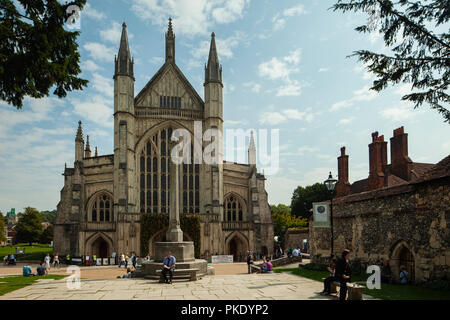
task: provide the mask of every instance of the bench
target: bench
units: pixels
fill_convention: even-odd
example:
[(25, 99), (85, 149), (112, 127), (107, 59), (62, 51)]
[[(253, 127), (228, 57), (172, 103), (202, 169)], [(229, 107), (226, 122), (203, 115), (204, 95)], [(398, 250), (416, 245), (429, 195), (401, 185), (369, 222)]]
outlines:
[[(350, 300), (363, 300), (362, 294), (365, 287), (356, 283), (347, 283), (347, 299)], [(330, 285), (330, 293), (337, 293), (337, 287), (340, 287), (340, 282), (338, 281), (333, 281)], [(323, 281), (327, 278), (322, 278), (322, 282)]]
[[(189, 280), (192, 281), (196, 281), (198, 280), (197, 273), (201, 270), (197, 269), (175, 269), (174, 272), (173, 279), (177, 278), (177, 279), (181, 278), (185, 278), (189, 277)], [(162, 283), (164, 283), (164, 277), (162, 273), (162, 270), (156, 270), (156, 274), (160, 274), (159, 282)]]

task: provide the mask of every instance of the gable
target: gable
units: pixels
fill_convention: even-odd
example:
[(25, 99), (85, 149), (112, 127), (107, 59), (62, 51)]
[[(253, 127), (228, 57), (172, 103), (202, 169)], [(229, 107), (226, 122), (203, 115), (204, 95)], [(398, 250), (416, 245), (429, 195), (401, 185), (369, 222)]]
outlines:
[(175, 97), (181, 99), (181, 109), (185, 109), (204, 110), (204, 102), (177, 66), (171, 63), (165, 63), (135, 98), (135, 107), (161, 107), (161, 97)]

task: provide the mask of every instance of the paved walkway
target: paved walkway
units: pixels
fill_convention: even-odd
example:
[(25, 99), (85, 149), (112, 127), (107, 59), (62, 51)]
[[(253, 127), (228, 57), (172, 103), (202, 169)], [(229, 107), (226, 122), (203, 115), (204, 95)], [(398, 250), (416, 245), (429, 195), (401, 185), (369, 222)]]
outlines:
[(154, 280), (134, 279), (88, 280), (81, 281), (81, 288), (77, 290), (68, 290), (65, 280), (49, 280), (41, 279), (35, 284), (1, 296), (0, 300), (18, 299), (23, 300), (38, 300), (42, 299), (53, 300), (61, 299), (68, 300), (182, 300), (275, 300), (332, 299), (336, 297), (325, 297), (317, 294), (322, 288), (322, 283), (286, 273), (280, 274), (224, 275), (207, 276), (196, 282), (177, 281), (170, 285), (166, 284), (161, 284)]

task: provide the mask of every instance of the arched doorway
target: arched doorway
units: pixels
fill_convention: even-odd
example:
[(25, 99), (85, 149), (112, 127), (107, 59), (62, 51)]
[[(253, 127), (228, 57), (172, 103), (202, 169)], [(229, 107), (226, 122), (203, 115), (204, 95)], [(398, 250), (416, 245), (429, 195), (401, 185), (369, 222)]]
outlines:
[(415, 261), (414, 254), (403, 240), (402, 242), (398, 243), (392, 252), (390, 264), (393, 272), (393, 276), (395, 280), (399, 281), (400, 267), (404, 265), (406, 269), (409, 274), (411, 283), (415, 281)]
[(229, 255), (233, 255), (233, 260), (234, 262), (238, 262), (245, 261), (246, 259), (248, 247), (247, 243), (242, 237), (237, 234), (234, 234), (228, 242), (227, 248), (228, 252)]
[(109, 257), (109, 247), (107, 242), (101, 237), (99, 237), (93, 242), (92, 247), (92, 255), (96, 255), (98, 259), (99, 258), (105, 258)]

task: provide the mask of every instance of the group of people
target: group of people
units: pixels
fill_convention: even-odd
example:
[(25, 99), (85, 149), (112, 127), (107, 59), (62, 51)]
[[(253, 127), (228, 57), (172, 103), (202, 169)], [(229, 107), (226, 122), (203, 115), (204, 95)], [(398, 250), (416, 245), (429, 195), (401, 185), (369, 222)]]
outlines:
[(59, 268), (60, 265), (58, 252), (53, 257), (53, 262), (52, 260), (49, 253), (47, 253), (43, 260), (36, 269), (36, 273), (33, 273), (32, 268), (30, 265), (25, 265), (23, 268), (23, 276), (27, 277), (30, 276), (42, 276), (47, 275), (50, 269), (51, 262), (53, 263), (53, 267)]
[[(128, 253), (124, 254), (122, 252), (119, 256), (119, 269), (122, 265), (126, 268), (124, 269), (128, 269), (128, 263), (129, 265), (130, 258), (128, 255)], [(136, 252), (132, 252), (131, 259), (131, 263), (134, 269), (135, 268), (136, 268), (137, 261), (137, 257), (135, 253)]]
[[(260, 273), (273, 273), (273, 267), (272, 262), (271, 262), (269, 257), (263, 257), (263, 262), (260, 268)], [(247, 253), (247, 257), (248, 273), (251, 274), (251, 265), (255, 264), (254, 263), (253, 255), (251, 251), (248, 251)]]
[[(336, 281), (340, 283), (340, 292), (339, 296), (340, 300), (345, 300), (347, 293), (347, 283), (351, 282), (351, 267), (349, 261), (350, 256), (351, 252), (349, 249), (345, 249), (342, 253), (341, 257), (337, 258), (332, 258), (328, 270), (331, 275), (324, 280), (324, 290), (319, 294), (324, 295), (329, 295), (331, 290), (331, 286), (332, 282)], [(393, 283), (392, 275), (392, 271), (389, 264), (389, 261), (385, 260), (381, 268), (381, 282), (386, 283)], [(399, 278), (401, 284), (408, 284), (410, 281), (410, 276), (405, 266), (401, 265), (400, 270)]]
[(14, 254), (9, 254), (7, 255), (3, 258), (3, 260), (5, 265), (16, 265), (16, 259)]

